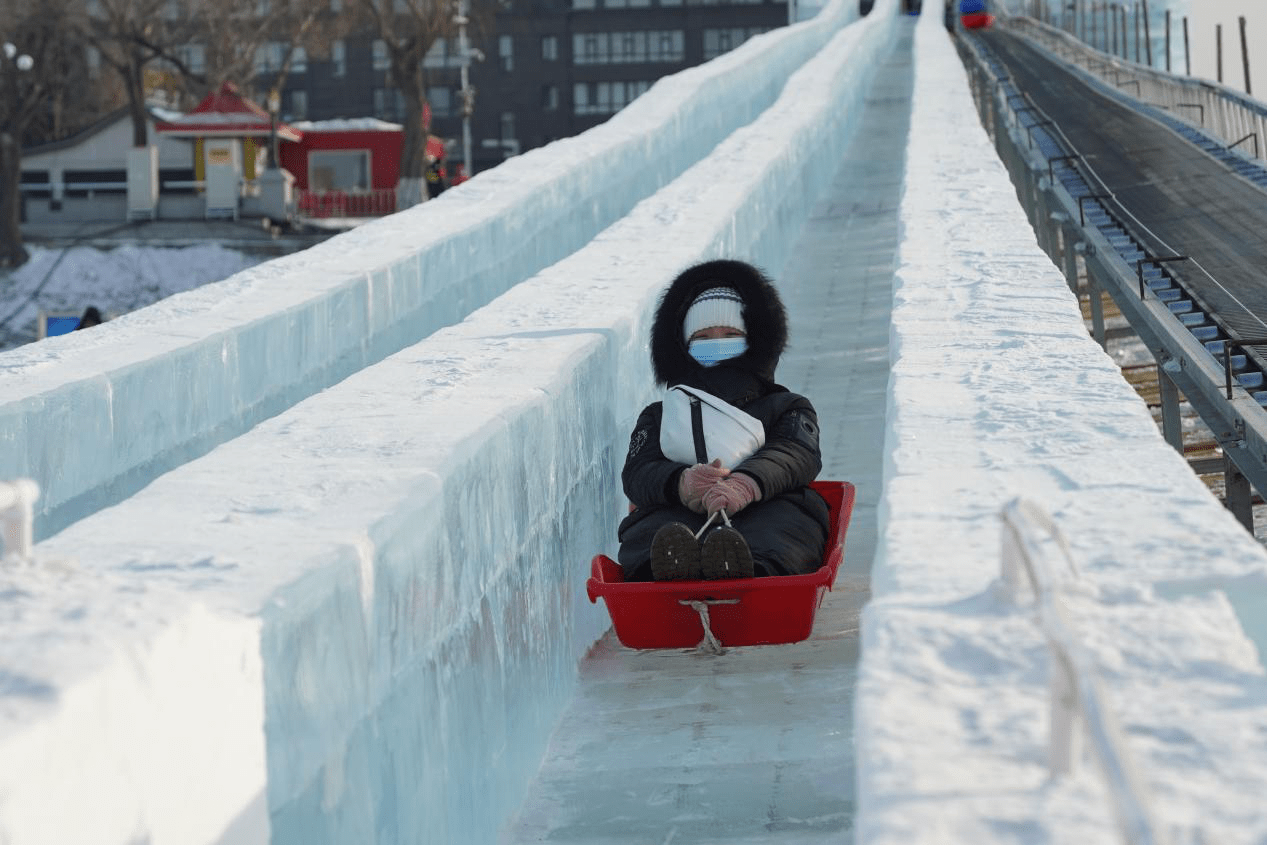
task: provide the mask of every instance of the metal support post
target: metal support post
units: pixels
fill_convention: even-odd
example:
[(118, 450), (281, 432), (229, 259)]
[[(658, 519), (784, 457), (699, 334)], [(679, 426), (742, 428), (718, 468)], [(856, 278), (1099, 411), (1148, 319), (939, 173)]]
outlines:
[(1162, 421), (1163, 438), (1178, 452), (1183, 455), (1184, 449), (1181, 414), (1180, 413), (1179, 390), (1167, 372), (1163, 363), (1158, 361), (1157, 371)]
[(1253, 535), (1254, 525), (1252, 507), (1252, 488), (1248, 480), (1235, 465), (1231, 458), (1224, 455), (1225, 467), (1224, 473), (1225, 481), (1225, 506), (1248, 531)]
[(1088, 268), (1087, 279), (1087, 289), (1092, 320), (1092, 336), (1101, 347), (1107, 351), (1107, 341), (1102, 298), (1103, 291)]

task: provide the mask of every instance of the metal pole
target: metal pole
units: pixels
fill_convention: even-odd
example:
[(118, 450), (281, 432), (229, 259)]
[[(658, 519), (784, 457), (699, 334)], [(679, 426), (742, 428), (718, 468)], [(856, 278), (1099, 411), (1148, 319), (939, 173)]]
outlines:
[(1118, 7), (1121, 19), (1122, 47), (1122, 58), (1129, 60), (1129, 55), (1127, 29), (1128, 20), (1126, 6), (1123, 4)]
[(280, 95), (278, 89), (273, 87), (268, 96), (268, 103), (270, 115), (270, 135), (268, 163), (269, 170), (279, 168), (279, 153), (278, 120), (280, 105)]
[(1135, 3), (1130, 5), (1135, 14), (1135, 26), (1130, 28), (1135, 30), (1135, 61), (1136, 65), (1139, 65), (1139, 3)]
[(1216, 57), (1217, 79), (1219, 83), (1223, 82), (1222, 38), (1222, 28), (1221, 23), (1216, 25)]
[(1243, 15), (1238, 18), (1243, 62), (1243, 68), (1245, 88), (1246, 94), (1252, 96), (1252, 88), (1248, 52), (1246, 26), (1246, 19)]
[(466, 0), (458, 0), (458, 10), (454, 20), (459, 28), (459, 49), (461, 65), (460, 71), (462, 103), (463, 161), (466, 179), (475, 175), (472, 154), (470, 119), (473, 111), (473, 94), (469, 82), (469, 68), (471, 59), (469, 43), (467, 38), (466, 25), (468, 21), (466, 14), (467, 9)]
[(1189, 36), (1188, 19), (1185, 15), (1182, 20), (1183, 24), (1184, 45), (1185, 63), (1185, 75), (1191, 76)]
[(1165, 10), (1165, 68), (1168, 73), (1172, 71), (1171, 64), (1171, 54), (1172, 50), (1171, 43), (1171, 9)]
[(1151, 68), (1153, 64), (1149, 18), (1148, 0), (1142, 0), (1143, 10), (1144, 34), (1145, 54), (1148, 66)]

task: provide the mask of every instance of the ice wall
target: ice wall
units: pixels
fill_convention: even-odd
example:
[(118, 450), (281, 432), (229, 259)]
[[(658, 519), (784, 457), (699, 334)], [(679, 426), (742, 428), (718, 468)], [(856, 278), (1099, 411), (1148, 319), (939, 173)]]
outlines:
[[(785, 97), (582, 249), (522, 282), (463, 320), (345, 379), (39, 544), (40, 557), (78, 563), (0, 573), (6, 636), (0, 642), (0, 665), (21, 681), (0, 686), (0, 838), (8, 841), (197, 842), (349, 843), (490, 842), (519, 801), (574, 684), (577, 660), (608, 624), (605, 609), (585, 601), (584, 580), (593, 553), (614, 550), (615, 527), (624, 508), (617, 481), (628, 433), (639, 409), (653, 397), (645, 342), (656, 297), (668, 279), (690, 262), (724, 255), (748, 258), (775, 272), (850, 138), (851, 121), (898, 24), (894, 0), (883, 0), (866, 20), (842, 30), (790, 78)], [(77, 698), (109, 702), (91, 734), (129, 737), (121, 744), (79, 743), (87, 716), (67, 704)], [(176, 663), (155, 659), (167, 639), (189, 629), (199, 636)], [(91, 782), (63, 778), (76, 765), (97, 774)], [(203, 703), (196, 718), (181, 720), (190, 699)], [(68, 737), (52, 748), (38, 737)]]
[(1232, 517), (1168, 444), (1118, 367), (1089, 337), (1076, 299), (1035, 238), (1004, 167), (979, 122), (962, 66), (940, 22), (925, 15), (917, 27), (915, 85), (891, 336), (892, 362), (879, 547), (861, 630), (863, 655), (855, 704), (859, 808), (855, 826), (858, 845), (922, 842), (1120, 842), (1114, 806), (1088, 747), (1073, 776), (1051, 777), (1049, 676), (1053, 662), (1031, 604), (1011, 602), (999, 588), (1003, 505), (1021, 495), (1049, 514), (1067, 539), (1079, 578), (1057, 556), (1051, 574), (1064, 600), (1075, 635), (1100, 671), (1107, 708), (1120, 723), (1126, 770), (1138, 768), (1146, 802), (1173, 841), (1261, 842), (1267, 830), (1260, 797), (1267, 789), (1267, 678), (1233, 608), (1237, 596), (1267, 581), (1267, 553)]
[(439, 198), (208, 286), (176, 296), (111, 322), (93, 333), (73, 333), (0, 354), (0, 478), (32, 477), (43, 487), (35, 533), (43, 538), (101, 507), (119, 501), (155, 477), (354, 372), (460, 319), (528, 276), (578, 248), (771, 104), (790, 74), (857, 15), (856, 3), (837, 0), (812, 20), (764, 34), (710, 63), (664, 78), (631, 105), (596, 129), (511, 159)]

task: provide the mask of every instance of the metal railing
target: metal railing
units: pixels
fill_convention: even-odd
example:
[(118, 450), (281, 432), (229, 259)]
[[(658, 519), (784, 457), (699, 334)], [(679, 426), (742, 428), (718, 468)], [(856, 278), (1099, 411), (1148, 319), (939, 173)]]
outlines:
[(1104, 777), (1122, 840), (1133, 845), (1164, 845), (1169, 841), (1154, 815), (1147, 790), (1128, 751), (1119, 722), (1105, 699), (1093, 657), (1076, 637), (1059, 591), (1058, 579), (1048, 550), (1054, 546), (1073, 579), (1081, 578), (1060, 529), (1037, 505), (1017, 498), (1002, 509), (1001, 578), (1013, 601), (1020, 601), (1032, 593), (1037, 619), (1052, 657), (1049, 693), (1051, 709), (1048, 764), (1053, 777), (1072, 775), (1081, 756), (1081, 740), (1085, 737)]
[(1259, 142), (1267, 139), (1267, 104), (1220, 84), (1165, 72), (1107, 54), (1089, 45), (1067, 32), (1027, 16), (1008, 17), (1009, 28), (1037, 43), (1063, 60), (1082, 69), (1111, 87), (1128, 93), (1143, 104), (1160, 109), (1215, 138), (1227, 150), (1235, 149), (1253, 140), (1253, 158), (1263, 161), (1267, 145)]
[[(1047, 116), (1019, 92), (978, 39), (960, 39), (981, 116), (1016, 184), (1042, 246), (1057, 260), (1054, 229), (1061, 229), (1060, 248), (1070, 286), (1076, 289), (1076, 261), (1069, 261), (1071, 251), (1085, 262), (1094, 318), (1101, 288), (1109, 292), (1127, 320), (1157, 359), (1163, 398), (1163, 431), (1169, 443), (1182, 452), (1177, 392), (1166, 388), (1172, 383), (1211, 430), (1225, 457), (1229, 509), (1253, 532), (1252, 490), (1236, 481), (1239, 473), (1259, 492), (1267, 492), (1267, 392), (1251, 386), (1260, 378), (1267, 385), (1267, 357), (1247, 341), (1267, 333), (1267, 327), (1196, 262), (1180, 256), (1118, 201), (1057, 127), (1045, 125), (1037, 132), (1027, 127), (1027, 120), (1043, 121)], [(1205, 279), (1206, 289), (1217, 293), (1229, 307), (1218, 314), (1169, 268), (1178, 266)], [(1150, 284), (1137, 291), (1146, 266), (1157, 269), (1167, 293), (1182, 296), (1191, 313), (1183, 315)], [(1225, 338), (1242, 351), (1233, 364), (1242, 369), (1248, 360), (1255, 365), (1238, 375), (1230, 391), (1226, 385), (1229, 359), (1219, 360)], [(1202, 324), (1187, 321), (1185, 317), (1200, 317)], [(1239, 332), (1226, 318), (1243, 325)], [(1042, 144), (1033, 140), (1041, 132)]]
[(295, 189), (296, 210), (299, 215), (313, 218), (378, 217), (394, 213), (397, 209), (397, 198), (395, 189), (385, 189), (360, 191)]

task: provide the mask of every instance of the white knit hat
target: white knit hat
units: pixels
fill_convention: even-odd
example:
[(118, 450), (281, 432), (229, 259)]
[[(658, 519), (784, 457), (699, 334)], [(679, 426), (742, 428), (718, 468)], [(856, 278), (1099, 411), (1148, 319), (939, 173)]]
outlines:
[(746, 333), (746, 329), (742, 316), (743, 301), (735, 289), (728, 287), (716, 287), (705, 290), (698, 295), (688, 310), (684, 319), (683, 327), (685, 339), (689, 341), (692, 334), (702, 329), (721, 326), (733, 328)]

